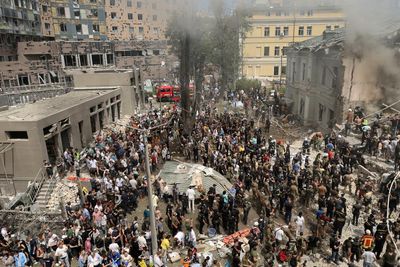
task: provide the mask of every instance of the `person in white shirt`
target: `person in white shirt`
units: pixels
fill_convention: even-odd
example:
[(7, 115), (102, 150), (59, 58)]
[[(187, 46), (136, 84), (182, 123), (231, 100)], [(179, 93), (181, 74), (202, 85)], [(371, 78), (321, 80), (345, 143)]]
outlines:
[(137, 182), (133, 177), (129, 182), (133, 190), (136, 190), (137, 188)]
[(371, 249), (369, 249), (363, 253), (362, 256), (363, 261), (364, 259), (363, 266), (364, 267), (370, 267), (374, 266), (374, 262), (376, 261), (376, 257), (374, 253), (369, 250)]
[(94, 249), (88, 257), (87, 260), (88, 267), (96, 267), (100, 266), (102, 262), (102, 258), (99, 254), (97, 250), (98, 249)]
[(160, 267), (164, 266), (164, 264), (162, 260), (161, 259), (161, 251), (159, 250), (154, 257), (153, 264), (154, 262), (154, 267)]
[(139, 248), (141, 251), (148, 246), (147, 245), (146, 239), (144, 235), (144, 233), (141, 233), (143, 234), (139, 235), (138, 240), (137, 238)]
[(65, 245), (64, 245), (63, 241), (60, 241), (58, 247), (55, 252), (55, 256), (58, 260), (60, 262), (66, 267), (70, 267), (68, 256), (67, 250), (68, 252), (68, 247)]
[(282, 226), (279, 227), (274, 230), (274, 233), (276, 244), (277, 247), (281, 245), (283, 240), (285, 236), (285, 234), (283, 230), (282, 231)]
[(191, 185), (187, 190), (186, 193), (187, 196), (189, 201), (189, 209), (192, 213), (195, 209), (195, 191)]
[(124, 265), (122, 266), (128, 267), (132, 267), (133, 257), (129, 254), (129, 250), (128, 248), (124, 248), (123, 250), (123, 254), (121, 256), (121, 261)]
[(305, 220), (303, 216), (302, 212), (299, 212), (298, 216), (296, 217), (295, 222), (297, 226), (296, 231), (296, 236), (298, 236), (301, 234), (299, 233), (304, 233), (304, 224)]
[(196, 235), (194, 230), (191, 226), (191, 229), (189, 235), (189, 240), (194, 248), (195, 246), (196, 248), (197, 240)]
[(185, 243), (184, 245), (185, 234), (181, 231), (178, 231), (176, 235), (175, 234), (174, 238), (176, 242), (177, 246), (182, 247), (184, 247)]

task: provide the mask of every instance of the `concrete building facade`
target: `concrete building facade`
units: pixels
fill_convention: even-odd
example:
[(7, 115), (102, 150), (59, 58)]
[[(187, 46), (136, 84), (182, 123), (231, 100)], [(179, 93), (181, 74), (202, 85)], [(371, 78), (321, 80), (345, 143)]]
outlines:
[(74, 0), (51, 0), (51, 9), (54, 32), (54, 34), (57, 39), (68, 40), (107, 40), (105, 19), (104, 0), (82, 0), (78, 1)]
[(320, 35), (326, 30), (334, 30), (345, 26), (345, 19), (342, 10), (336, 6), (334, 1), (281, 1), (257, 1), (251, 11), (251, 15), (249, 19), (250, 28), (242, 42), (242, 55), (243, 57), (241, 73), (244, 77), (270, 81), (284, 79), (286, 76), (286, 57), (284, 48), (296, 42), (300, 42)]
[(122, 117), (122, 96), (120, 88), (100, 88), (96, 90), (74, 91), (61, 96), (26, 105), (0, 113), (0, 142), (3, 146), (13, 148), (7, 152), (0, 154), (0, 159), (4, 164), (4, 168), (0, 168), (0, 184), (7, 184), (4, 179), (13, 180), (18, 191), (24, 191), (28, 182), (33, 179), (38, 171), (43, 165), (44, 159), (54, 163), (60, 157), (66, 148), (71, 147), (80, 149), (86, 146), (93, 138), (93, 134), (109, 123)]

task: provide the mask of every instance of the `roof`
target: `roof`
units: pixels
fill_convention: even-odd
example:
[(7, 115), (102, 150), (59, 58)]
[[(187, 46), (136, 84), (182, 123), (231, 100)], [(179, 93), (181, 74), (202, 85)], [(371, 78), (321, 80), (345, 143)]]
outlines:
[(89, 91), (74, 91), (52, 98), (46, 99), (33, 103), (27, 104), (20, 106), (1, 112), (0, 113), (0, 121), (37, 121), (70, 108), (74, 106), (77, 106), (103, 95), (113, 92), (109, 90), (91, 90)]
[(302, 42), (296, 43), (292, 46), (295, 50), (309, 49), (313, 51), (317, 51), (320, 49), (322, 49), (336, 45), (341, 45), (344, 43), (345, 39), (345, 30), (344, 28), (340, 28), (332, 31), (325, 31), (324, 34), (307, 40)]
[(167, 184), (170, 190), (172, 189), (172, 185), (177, 182), (178, 191), (184, 194), (190, 185), (194, 185), (194, 180), (200, 179), (203, 187), (205, 191), (206, 191), (216, 183), (216, 192), (219, 194), (232, 188), (232, 184), (222, 175), (216, 171), (212, 169), (199, 164), (194, 164), (186, 163), (175, 161), (167, 161), (164, 165), (159, 175)]

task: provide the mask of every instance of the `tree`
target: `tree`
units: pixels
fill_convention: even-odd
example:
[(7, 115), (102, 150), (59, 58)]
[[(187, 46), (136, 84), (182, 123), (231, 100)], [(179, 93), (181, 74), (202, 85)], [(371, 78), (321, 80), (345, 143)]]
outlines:
[(261, 83), (259, 80), (242, 78), (236, 81), (236, 89), (238, 90), (242, 90), (246, 92), (248, 92), (253, 89), (253, 90), (257, 90), (261, 89)]

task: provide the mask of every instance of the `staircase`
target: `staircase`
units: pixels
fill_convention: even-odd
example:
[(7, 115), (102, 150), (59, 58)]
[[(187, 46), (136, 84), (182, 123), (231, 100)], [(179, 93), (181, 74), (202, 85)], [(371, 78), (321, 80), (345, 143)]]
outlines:
[(51, 179), (47, 179), (43, 184), (36, 199), (35, 203), (39, 209), (40, 210), (45, 210), (47, 207), (48, 202), (53, 191), (56, 183), (56, 180), (53, 176)]

